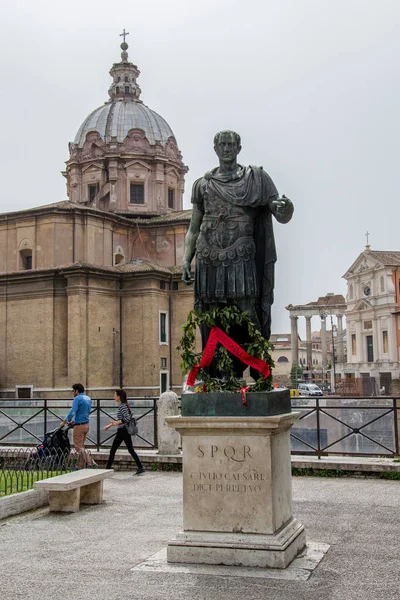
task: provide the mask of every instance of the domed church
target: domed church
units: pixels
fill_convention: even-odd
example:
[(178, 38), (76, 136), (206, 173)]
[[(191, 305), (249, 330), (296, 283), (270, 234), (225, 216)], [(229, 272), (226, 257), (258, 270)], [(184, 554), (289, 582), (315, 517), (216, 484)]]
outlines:
[(173, 131), (163, 118), (144, 104), (138, 82), (139, 68), (129, 61), (124, 29), (121, 61), (112, 65), (109, 99), (84, 119), (69, 147), (69, 159), (63, 174), (66, 178), (68, 200), (24, 210), (0, 214), (0, 397), (69, 397), (72, 383), (81, 382), (93, 397), (111, 397), (115, 387), (124, 387), (130, 396), (152, 396), (168, 389), (181, 390), (180, 358), (176, 350), (181, 334), (181, 326), (193, 304), (193, 291), (180, 281), (186, 231), (190, 220), (190, 211), (183, 209), (184, 176), (187, 171)]

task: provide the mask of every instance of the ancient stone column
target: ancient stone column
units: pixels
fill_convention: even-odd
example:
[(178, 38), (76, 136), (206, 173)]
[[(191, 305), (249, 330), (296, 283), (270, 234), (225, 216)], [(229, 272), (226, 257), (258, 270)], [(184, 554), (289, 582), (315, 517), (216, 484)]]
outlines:
[(291, 322), (291, 360), (292, 366), (299, 364), (298, 349), (298, 330), (297, 323), (298, 317), (293, 315), (290, 316)]
[(306, 343), (307, 365), (307, 369), (311, 368), (312, 364), (312, 352), (311, 331), (311, 316), (306, 316)]
[(343, 331), (343, 325), (342, 318), (343, 320), (343, 315), (338, 314), (337, 316), (336, 314), (337, 319), (338, 329), (338, 337), (337, 341), (338, 347), (338, 363), (343, 363), (344, 361), (344, 352)]
[(322, 364), (323, 368), (327, 368), (327, 347), (326, 326), (326, 318), (325, 316), (321, 316), (321, 335), (322, 357)]

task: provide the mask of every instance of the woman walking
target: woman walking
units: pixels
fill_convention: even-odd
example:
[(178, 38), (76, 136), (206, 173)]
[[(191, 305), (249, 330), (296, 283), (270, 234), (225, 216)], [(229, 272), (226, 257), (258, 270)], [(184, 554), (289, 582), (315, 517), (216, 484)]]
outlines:
[(137, 466), (136, 476), (145, 472), (145, 470), (141, 462), (133, 447), (131, 435), (128, 432), (126, 426), (132, 418), (132, 412), (130, 406), (127, 400), (127, 396), (125, 390), (119, 389), (114, 392), (114, 399), (119, 406), (118, 408), (116, 420), (111, 420), (109, 424), (104, 427), (105, 431), (114, 426), (117, 426), (117, 432), (114, 438), (106, 467), (109, 470), (112, 466), (116, 452), (123, 441)]

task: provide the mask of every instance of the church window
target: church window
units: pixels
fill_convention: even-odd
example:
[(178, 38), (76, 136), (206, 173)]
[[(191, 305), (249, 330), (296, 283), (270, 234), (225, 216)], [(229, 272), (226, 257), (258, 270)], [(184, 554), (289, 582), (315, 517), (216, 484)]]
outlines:
[(373, 337), (372, 335), (368, 335), (367, 337), (366, 335), (367, 355), (367, 362), (372, 362), (374, 361), (373, 342)]
[(125, 86), (125, 92), (127, 95), (130, 91), (130, 90), (129, 86)]
[(172, 284), (172, 289), (173, 291), (177, 291), (178, 289), (178, 283), (177, 281), (173, 281)]
[(95, 184), (89, 184), (88, 187), (88, 200), (91, 204), (94, 201), (95, 197), (99, 190), (99, 184), (97, 183)]
[(130, 203), (135, 204), (144, 204), (144, 186), (143, 184), (131, 183), (130, 186)]
[(163, 393), (167, 391), (168, 387), (168, 373), (161, 373), (160, 376), (160, 392)]
[(164, 280), (160, 280), (160, 288), (161, 290), (165, 290), (166, 288), (166, 281)]
[(118, 77), (117, 82), (120, 82), (121, 81), (121, 77)]
[(388, 352), (388, 331), (386, 330), (384, 331), (382, 331), (383, 352), (385, 354), (389, 353)]
[(277, 360), (278, 363), (288, 363), (289, 361), (287, 357), (283, 355), (284, 356), (280, 356)]
[(128, 82), (128, 78), (129, 77), (125, 76), (124, 81), (127, 82)]
[(384, 293), (385, 289), (384, 277), (381, 277), (380, 280), (380, 287), (382, 293), (383, 291)]
[(31, 399), (33, 396), (33, 385), (28, 385), (24, 386), (22, 385), (18, 385), (16, 386), (15, 387), (15, 394), (16, 398), (21, 399)]
[(167, 318), (167, 313), (165, 312), (160, 312), (159, 322), (160, 330), (160, 344), (167, 344), (168, 342), (168, 334), (167, 327), (168, 329)]
[(169, 188), (168, 191), (168, 208), (174, 209), (175, 191), (173, 188)]
[(120, 87), (118, 85), (116, 88), (116, 92), (118, 95), (120, 91)]
[(33, 267), (33, 263), (32, 250), (30, 249), (24, 249), (20, 251), (20, 268), (23, 270), (31, 270)]
[(356, 355), (357, 350), (356, 347), (356, 334), (352, 334), (351, 337), (351, 343), (352, 351), (352, 355)]

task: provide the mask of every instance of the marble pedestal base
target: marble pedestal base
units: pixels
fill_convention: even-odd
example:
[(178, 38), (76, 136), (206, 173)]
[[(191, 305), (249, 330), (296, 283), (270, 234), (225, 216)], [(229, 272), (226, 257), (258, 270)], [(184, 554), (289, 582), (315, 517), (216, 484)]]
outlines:
[(184, 530), (167, 544), (167, 561), (173, 563), (189, 563), (235, 565), (254, 567), (286, 568), (306, 544), (304, 528), (292, 515), (291, 465), (289, 436), (290, 428), (299, 416), (295, 412), (271, 416), (243, 417), (234, 416), (208, 417), (166, 417), (167, 423), (179, 431), (182, 437), (183, 467), (183, 522)]
[(275, 534), (251, 534), (207, 532), (203, 531), (178, 533), (176, 537), (168, 543), (167, 552), (167, 561), (173, 563), (188, 563), (270, 568), (286, 568), (304, 547), (306, 542), (304, 527), (294, 519)]

